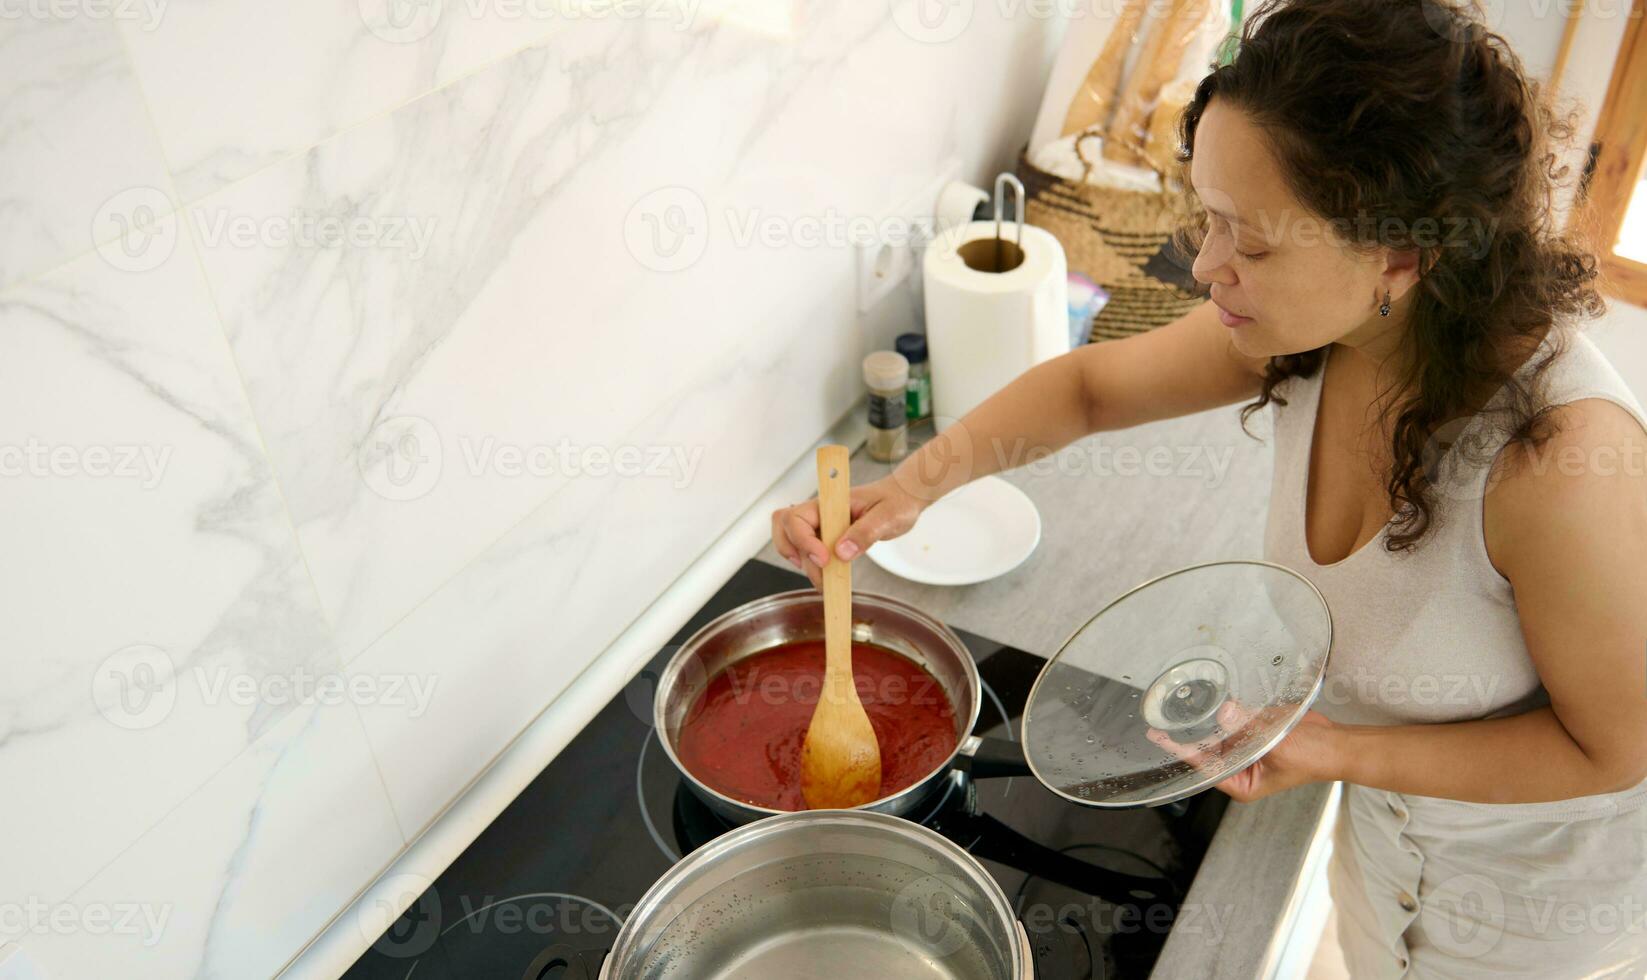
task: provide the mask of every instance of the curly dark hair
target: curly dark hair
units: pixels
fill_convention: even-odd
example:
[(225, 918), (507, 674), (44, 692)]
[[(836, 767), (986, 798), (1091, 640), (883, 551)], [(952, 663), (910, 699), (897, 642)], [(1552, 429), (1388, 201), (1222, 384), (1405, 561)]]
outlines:
[[(1187, 218), (1177, 239), (1193, 255), (1207, 226), (1187, 176), (1198, 122), (1214, 96), (1243, 112), (1266, 136), (1294, 195), (1310, 211), (1344, 231), (1352, 249), (1417, 249), (1419, 271), (1402, 360), (1407, 364), (1383, 418), (1394, 444), (1386, 486), (1394, 518), (1384, 543), (1390, 551), (1410, 551), (1431, 524), (1434, 491), (1429, 478), (1438, 430), (1477, 411), (1501, 387), (1511, 441), (1536, 449), (1555, 431), (1541, 392), (1541, 376), (1565, 345), (1557, 341), (1521, 381), (1512, 376), (1551, 327), (1578, 316), (1599, 316), (1606, 308), (1595, 286), (1597, 260), (1580, 233), (1558, 231), (1551, 220), (1554, 193), (1568, 174), (1553, 148), (1573, 135), (1575, 111), (1558, 114), (1503, 37), (1486, 28), (1479, 8), (1435, 0), (1268, 0), (1250, 14), (1230, 60), (1203, 78), (1180, 119), (1178, 164)], [(1312, 375), (1323, 363), (1325, 348), (1270, 358), (1259, 399), (1242, 408), (1242, 423), (1267, 403), (1288, 404), (1275, 387), (1290, 377)]]

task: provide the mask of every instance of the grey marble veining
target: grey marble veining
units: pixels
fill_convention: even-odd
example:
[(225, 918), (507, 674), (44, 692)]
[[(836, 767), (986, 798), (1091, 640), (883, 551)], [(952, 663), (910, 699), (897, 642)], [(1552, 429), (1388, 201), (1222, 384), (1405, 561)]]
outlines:
[(0, 861), (1, 901), (62, 899), (298, 707), (296, 698), (239, 696), (243, 684), (261, 691), (297, 675), (337, 669), (327, 626), (192, 253), (181, 250), (141, 274), (114, 268), (95, 252), (0, 296), (6, 356), (0, 364), (0, 505), (11, 518), (0, 530), (0, 585), (9, 611), (0, 627), (0, 782), (31, 804), (7, 809), (0, 825), (6, 839), (34, 845), (7, 849)]
[[(1043, 520), (1042, 543), (1022, 566), (995, 580), (962, 587), (929, 586), (903, 580), (862, 557), (853, 562), (853, 588), (901, 598), (954, 626), (1046, 656), (1054, 654), (1069, 634), (1115, 597), (1146, 580), (1188, 564), (1229, 558), (1262, 558), (1262, 539), (1273, 458), (1270, 446), (1241, 432), (1236, 405), (1203, 413), (1080, 440), (1049, 461), (1028, 464), (1000, 475), (1027, 492)], [(1300, 888), (1304, 859), (1321, 829), (1335, 783), (1294, 788), (1252, 804), (1231, 803), (1185, 903), (1199, 911), (1171, 935), (1152, 976), (1165, 980), (1261, 977), (1272, 955), (1272, 945)], [(883, 476), (891, 466), (870, 460), (860, 447), (851, 460), (853, 485)], [(1251, 431), (1264, 438), (1270, 432), (1267, 411), (1252, 417)], [(757, 557), (786, 568), (792, 566), (768, 544)], [(1217, 914), (1220, 929), (1196, 927), (1202, 913)]]
[[(14, 168), (1, 243), (0, 465), (32, 438), (77, 449), (131, 445), (171, 453), (162, 481), (0, 478), (6, 512), (4, 593), (27, 610), (1, 627), (0, 784), (43, 802), (0, 819), (8, 838), (37, 844), (0, 853), (1, 902), (36, 898), (75, 910), (133, 903), (167, 919), (164, 935), (8, 934), (52, 976), (267, 976), (284, 962), (586, 667), (857, 397), (856, 362), (893, 316), (859, 317), (851, 244), (804, 242), (796, 229), (829, 217), (882, 218), (947, 172), (980, 182), (1019, 145), (1038, 98), (1058, 24), (981, 4), (960, 33), (937, 42), (910, 27), (911, 4), (696, 3), (689, 23), (582, 13), (605, 4), (551, 4), (549, 19), (513, 16), (505, 3), (173, 1), (144, 21), (62, 18), (0, 25), (0, 53), (19, 93), (0, 112), (0, 139)], [(505, 471), (492, 451), (555, 449), (566, 439), (579, 451), (664, 450), (673, 464), (657, 475)], [(128, 729), (91, 686), (114, 672), (177, 702), (153, 725)], [(325, 704), (260, 686), (306, 672), (349, 682), (348, 703)], [(644, 236), (695, 205), (691, 262)], [(390, 7), (436, 11), (438, 23), (400, 30), (372, 18)], [(196, 669), (259, 686), (246, 698), (196, 684)], [(343, 241), (315, 239), (321, 221), (354, 229)], [(429, 699), (407, 702), (398, 682), (425, 683)]]
[(148, 126), (144, 104), (116, 25), (107, 19), (34, 17), (11, 14), (0, 23), (0, 138), (0, 288), (38, 274), (90, 249), (112, 229), (105, 224), (110, 209), (121, 206), (121, 194), (136, 186), (153, 188), (157, 200), (167, 201), (168, 177), (158, 143)]
[[(522, 479), (463, 468), (486, 441), (517, 446), (616, 444), (657, 410), (648, 397), (614, 399), (615, 386), (654, 391), (665, 403), (699, 384), (690, 378), (733, 339), (731, 317), (698, 333), (668, 331), (652, 309), (690, 309), (715, 295), (725, 315), (756, 296), (730, 299), (713, 279), (740, 275), (727, 261), (757, 263), (763, 258), (713, 241), (701, 265), (674, 273), (649, 268), (625, 250), (626, 213), (649, 192), (680, 181), (682, 199), (744, 205), (756, 196), (726, 189), (768, 167), (774, 133), (804, 127), (792, 107), (819, 96), (847, 55), (886, 27), (884, 9), (868, 19), (841, 11), (819, 20), (822, 37), (803, 51), (725, 28), (690, 32), (608, 21), (580, 26), (184, 209), (196, 235), (245, 216), (263, 225), (296, 213), (363, 222), (386, 237), (365, 247), (313, 248), (294, 243), (206, 241), (201, 250), (225, 323), (345, 658), (351, 658), (566, 482), (555, 475)], [(440, 441), (448, 459), (429, 493), (389, 499), (362, 476), (388, 432), (408, 418)], [(680, 91), (724, 87), (727, 98), (686, 106)], [(717, 138), (680, 133), (687, 113), (700, 117)]]

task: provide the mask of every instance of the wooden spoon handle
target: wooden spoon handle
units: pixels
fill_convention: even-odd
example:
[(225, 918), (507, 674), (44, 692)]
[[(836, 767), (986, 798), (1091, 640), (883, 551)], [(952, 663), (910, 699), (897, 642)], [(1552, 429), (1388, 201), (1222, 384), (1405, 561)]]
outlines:
[(851, 687), (851, 565), (835, 556), (835, 546), (850, 525), (850, 496), (849, 451), (844, 445), (827, 445), (817, 449), (816, 460), (819, 491), (820, 536), (830, 558), (820, 571), (824, 602), (826, 657), (825, 689), (834, 700), (843, 694), (842, 686)]

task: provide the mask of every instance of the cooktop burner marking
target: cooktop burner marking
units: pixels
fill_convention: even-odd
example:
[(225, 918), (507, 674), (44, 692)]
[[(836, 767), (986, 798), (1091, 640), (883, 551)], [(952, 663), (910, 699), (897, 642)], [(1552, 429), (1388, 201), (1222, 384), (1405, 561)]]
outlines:
[[(624, 924), (624, 919), (602, 904), (583, 896), (560, 892), (543, 892), (539, 893), (526, 893), (498, 900), (476, 909), (440, 931), (438, 936), (444, 936), (472, 918), (500, 905), (524, 899), (543, 898), (559, 898), (591, 907), (605, 915), (621, 929)], [(418, 967), (422, 965), (424, 953), (411, 963), (403, 980), (410, 980)]]
[(476, 909), (440, 932), (444, 935), (475, 916), (505, 903), (534, 898), (560, 898), (589, 906), (603, 913), (620, 926), (624, 923), (624, 919), (600, 903), (582, 896), (563, 892), (542, 892), (540, 893), (524, 893), (495, 901)]
[[(984, 692), (995, 706), (1006, 732), (1006, 740), (1015, 742), (1017, 737), (1010, 722), (1010, 718), (1003, 703), (988, 683), (980, 677), (980, 684)], [(1010, 793), (1014, 777), (1008, 777), (1003, 792)]]
[(648, 833), (672, 865), (680, 860), (680, 856), (669, 847), (657, 829), (647, 808), (643, 778), (645, 761), (648, 747), (656, 736), (656, 729), (651, 729), (641, 748), (637, 764), (636, 777), (637, 798), (639, 803), (640, 811)]

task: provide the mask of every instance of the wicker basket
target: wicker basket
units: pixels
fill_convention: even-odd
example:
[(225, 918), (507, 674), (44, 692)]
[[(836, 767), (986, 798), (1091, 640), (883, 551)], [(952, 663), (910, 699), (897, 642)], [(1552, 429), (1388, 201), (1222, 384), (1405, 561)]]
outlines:
[(1030, 164), (1026, 150), (1020, 153), (1018, 171), (1027, 192), (1027, 221), (1052, 233), (1064, 247), (1071, 272), (1082, 273), (1108, 292), (1110, 298), (1093, 321), (1090, 340), (1115, 339), (1141, 333), (1179, 318), (1206, 300), (1206, 292), (1189, 273), (1192, 256), (1184, 256), (1171, 239), (1180, 214), (1171, 195), (1109, 188), (1064, 179)]

